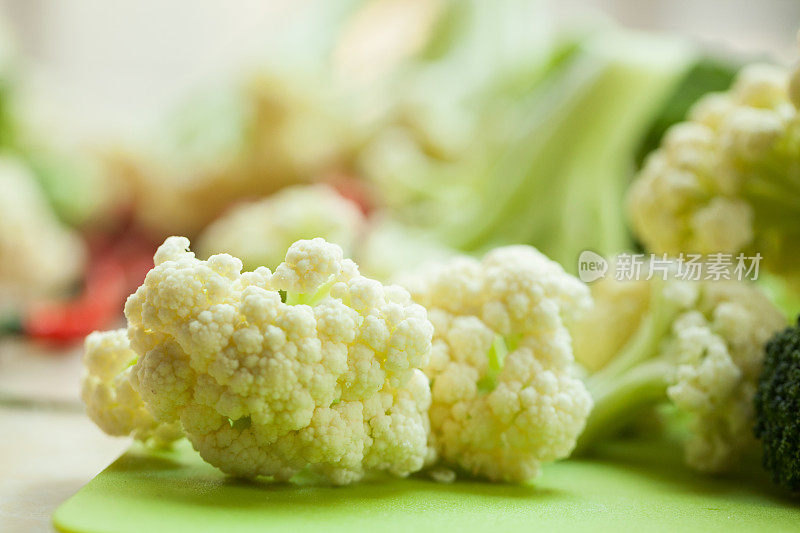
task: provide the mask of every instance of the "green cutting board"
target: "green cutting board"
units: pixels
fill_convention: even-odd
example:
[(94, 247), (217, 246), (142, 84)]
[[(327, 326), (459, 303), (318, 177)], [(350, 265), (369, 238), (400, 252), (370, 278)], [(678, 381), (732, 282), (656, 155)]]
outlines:
[(176, 451), (150, 454), (134, 446), (57, 510), (53, 520), (59, 530), (78, 533), (222, 532), (321, 531), (325, 532), (396, 531), (430, 532), (557, 531), (726, 531), (800, 531), (800, 504), (774, 490), (756, 468), (718, 479), (693, 473), (683, 466), (676, 446), (636, 442), (610, 444), (591, 460), (570, 460), (547, 466), (534, 485), (502, 485), (470, 480), (441, 485), (422, 477), (359, 484), (347, 487), (328, 487), (234, 480), (202, 462), (188, 446), (182, 444)]

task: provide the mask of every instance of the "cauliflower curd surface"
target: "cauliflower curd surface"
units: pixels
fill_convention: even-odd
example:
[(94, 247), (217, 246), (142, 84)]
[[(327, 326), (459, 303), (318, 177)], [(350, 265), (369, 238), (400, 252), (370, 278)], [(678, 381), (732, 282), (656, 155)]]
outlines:
[(431, 267), (404, 280), (415, 300), (427, 308), (435, 331), (430, 361), (424, 370), (432, 382), (432, 404), (430, 409), (432, 457), (438, 456), (444, 464), (493, 480), (521, 481), (536, 477), (542, 464), (569, 456), (593, 403), (584, 385), (572, 372), (574, 365), (570, 336), (565, 324), (590, 305), (588, 288), (553, 262), (530, 246), (510, 246), (493, 250), (482, 261), (461, 257)]
[[(139, 289), (128, 299), (125, 309), (131, 353), (96, 373), (120, 391), (129, 388), (127, 412), (118, 427), (103, 421), (112, 394), (90, 393), (96, 381), (91, 370), (83, 389), (90, 416), (107, 432), (150, 435), (142, 428), (176, 423), (206, 461), (229, 474), (247, 477), (263, 475), (285, 480), (308, 468), (339, 485), (361, 479), (368, 471), (387, 471), (401, 477), (422, 468), (426, 457), (430, 387), (422, 368), (428, 361), (433, 330), (423, 307), (412, 302), (407, 290), (361, 276), (355, 263), (343, 257), (342, 249), (319, 238), (295, 242), (273, 274), (266, 266), (243, 274), (241, 260), (223, 253), (201, 262), (188, 250), (189, 240), (170, 236), (157, 251), (154, 266)], [(87, 340), (87, 362), (102, 358), (102, 335)]]

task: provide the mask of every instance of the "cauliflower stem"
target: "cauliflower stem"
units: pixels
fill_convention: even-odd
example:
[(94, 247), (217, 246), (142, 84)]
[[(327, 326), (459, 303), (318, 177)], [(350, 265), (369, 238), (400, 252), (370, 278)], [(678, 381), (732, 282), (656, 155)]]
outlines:
[(587, 386), (594, 400), (595, 405), (586, 427), (579, 440), (574, 453), (579, 454), (587, 450), (594, 442), (613, 433), (629, 422), (647, 407), (661, 401), (667, 401), (667, 389), (670, 384), (668, 377), (671, 366), (666, 361), (655, 360), (635, 367), (629, 371), (614, 377), (613, 381), (590, 380)]
[(645, 407), (660, 401), (667, 401), (667, 391), (671, 366), (659, 352), (663, 339), (669, 335), (672, 323), (681, 311), (680, 304), (664, 294), (664, 281), (654, 278), (651, 282), (650, 310), (618, 354), (605, 366), (587, 379), (587, 387), (595, 401), (595, 405), (586, 427), (578, 441), (576, 452), (580, 453), (588, 448), (591, 443), (620, 429)]

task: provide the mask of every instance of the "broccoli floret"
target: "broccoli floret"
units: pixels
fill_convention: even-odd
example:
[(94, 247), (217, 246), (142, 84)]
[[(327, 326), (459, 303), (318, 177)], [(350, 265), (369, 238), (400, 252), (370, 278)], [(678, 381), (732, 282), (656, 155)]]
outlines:
[(797, 415), (800, 411), (800, 318), (798, 324), (787, 328), (773, 336), (766, 345), (766, 351), (763, 368), (755, 397), (755, 435), (761, 441), (763, 453), (763, 466), (770, 472), (775, 483), (792, 491), (800, 491), (800, 419)]

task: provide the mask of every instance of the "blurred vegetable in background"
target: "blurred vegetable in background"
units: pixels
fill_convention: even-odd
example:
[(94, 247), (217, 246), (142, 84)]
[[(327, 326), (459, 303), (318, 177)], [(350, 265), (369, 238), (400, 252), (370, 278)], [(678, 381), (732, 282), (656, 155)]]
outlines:
[[(184, 100), (143, 143), (108, 143), (100, 153), (67, 152), (44, 139), (27, 133), (16, 143), (62, 220), (79, 228), (104, 227), (105, 236), (124, 239), (127, 231), (150, 246), (168, 234), (198, 236), (204, 253), (234, 248), (251, 266), (270, 261), (277, 232), (294, 239), (321, 231), (352, 251), (367, 272), (382, 280), (457, 251), (478, 254), (502, 244), (529, 243), (574, 272), (578, 253), (587, 248), (608, 255), (635, 247), (622, 214), (625, 188), (649, 149), (658, 145), (662, 133), (684, 116), (695, 99), (710, 91), (726, 89), (733, 75), (732, 66), (679, 39), (633, 32), (602, 23), (562, 32), (554, 25), (547, 2), (455, 0), (376, 1), (338, 0), (299, 8), (299, 15), (269, 37), (262, 62), (250, 71), (203, 88)], [(304, 216), (301, 195), (271, 198), (282, 187), (327, 182), (370, 213), (357, 224), (355, 215), (334, 221), (338, 199), (320, 202)], [(246, 227), (250, 252), (234, 245), (243, 234)]]
[(176, 233), (194, 234), (218, 216), (233, 202), (265, 196), (284, 186), (309, 181), (343, 164), (348, 136), (346, 123), (335, 116), (335, 107), (324, 102), (324, 97), (313, 91), (320, 83), (314, 79), (303, 81), (257, 75), (239, 85), (210, 92), (197, 100), (191, 100), (171, 118), (154, 145), (154, 149), (143, 157), (122, 165), (124, 177), (131, 185), (137, 219), (157, 235)]
[(331, 82), (330, 56), (347, 20), (361, 2), (357, 0), (335, 0), (322, 4), (302, 6), (291, 22), (269, 36), (267, 47), (270, 53), (251, 71), (197, 90), (173, 110), (157, 128), (153, 135), (136, 146), (123, 145), (110, 149), (111, 172), (127, 191), (137, 221), (158, 237), (179, 233), (194, 235), (237, 201), (258, 199), (289, 185), (323, 179), (328, 175), (346, 170), (350, 150), (354, 142), (351, 122), (342, 109), (339, 96)]
[(742, 69), (730, 91), (706, 96), (692, 108), (688, 121), (675, 126), (668, 131), (660, 148), (651, 155), (629, 194), (629, 209), (634, 228), (649, 250), (673, 254), (696, 253), (761, 254), (765, 268), (777, 277), (768, 280), (769, 287), (791, 315), (798, 310), (796, 303), (800, 271), (800, 232), (800, 121), (797, 109), (800, 103), (794, 83), (798, 76), (779, 66), (755, 64)]
[(241, 259), (246, 270), (254, 270), (261, 265), (274, 270), (283, 260), (287, 249), (297, 240), (321, 237), (340, 246), (347, 257), (352, 256), (356, 242), (363, 236), (365, 229), (365, 219), (358, 206), (342, 196), (330, 186), (322, 184), (289, 187), (261, 201), (237, 206), (207, 227), (200, 237), (198, 248), (204, 257), (217, 253), (226, 252)]
[(377, 279), (396, 282), (398, 277), (418, 270), (432, 263), (439, 262), (456, 254), (455, 250), (444, 245), (433, 236), (418, 228), (401, 223), (383, 213), (369, 218), (368, 232), (358, 246), (355, 253), (361, 269), (364, 273)]
[[(698, 94), (726, 88), (733, 74), (728, 64), (706, 57), (683, 41), (602, 27), (571, 38), (554, 38), (528, 3), (508, 1), (497, 11), (480, 2), (460, 2), (451, 7), (445, 40), (434, 40), (429, 55), (420, 57), (401, 91), (397, 122), (374, 136), (360, 160), (362, 172), (376, 183), (399, 218), (438, 234), (445, 243), (470, 252), (510, 243), (532, 243), (572, 271), (580, 251), (591, 248), (607, 254), (632, 246), (624, 220), (620, 215), (623, 195), (642, 149), (670, 124), (680, 119)], [(515, 36), (533, 23), (545, 29), (534, 39), (507, 39), (514, 45), (488, 52), (479, 47), (487, 35), (494, 35), (506, 28)]]
[(5, 155), (0, 161), (0, 237), (0, 312), (10, 311), (1, 307), (14, 305), (31, 298), (40, 298), (49, 294), (66, 291), (79, 277), (85, 261), (85, 247), (78, 234), (66, 227), (56, 218), (31, 171), (17, 159)]

